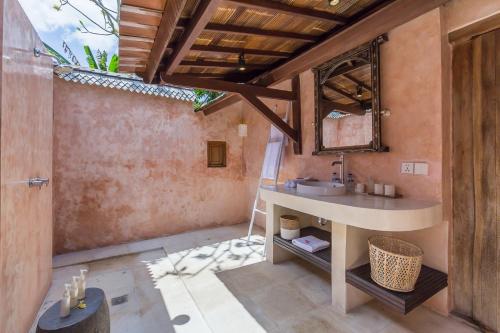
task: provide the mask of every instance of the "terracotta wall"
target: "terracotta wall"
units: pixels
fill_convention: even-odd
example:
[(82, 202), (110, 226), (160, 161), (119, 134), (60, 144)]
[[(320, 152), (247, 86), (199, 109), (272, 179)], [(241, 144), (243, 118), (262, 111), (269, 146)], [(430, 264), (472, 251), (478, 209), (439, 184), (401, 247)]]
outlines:
[[(149, 238), (212, 226), (246, 222), (248, 197), (243, 174), (242, 141), (236, 130), (242, 116), (237, 106), (225, 113), (208, 117), (193, 112), (191, 103), (106, 88), (86, 86), (55, 79), (54, 100), (54, 206), (55, 218), (54, 225), (55, 253), (85, 249)], [(220, 140), (228, 142), (227, 168), (207, 168), (206, 140)]]
[[(442, 170), (442, 92), (441, 15), (440, 10), (436, 9), (401, 26), (388, 33), (389, 41), (381, 46), (381, 98), (382, 108), (390, 111), (390, 117), (382, 117), (382, 133), (383, 143), (391, 148), (389, 153), (355, 153), (346, 156), (347, 170), (353, 173), (357, 181), (366, 182), (368, 177), (373, 177), (376, 181), (395, 184), (399, 193), (406, 197), (441, 202)], [(303, 155), (293, 155), (291, 144), (287, 149), (281, 172), (281, 181), (289, 178), (311, 176), (324, 180), (330, 179), (333, 171), (339, 171), (331, 166), (332, 161), (339, 158), (335, 156), (311, 156), (314, 149), (314, 113), (313, 72), (307, 71), (300, 75), (301, 80), (303, 147)], [(245, 119), (249, 125), (249, 137), (245, 139), (244, 151), (249, 188), (249, 193), (254, 193), (258, 179), (269, 128), (263, 118), (244, 103)], [(397, 235), (421, 246), (426, 254), (424, 263), (443, 271), (448, 270), (447, 243), (448, 231), (447, 222), (431, 230)], [(402, 161), (421, 161), (429, 163), (429, 176), (402, 175), (399, 171)], [(447, 311), (447, 301), (446, 292), (442, 292), (431, 301), (431, 306), (442, 312)], [(287, 110), (286, 102), (266, 101), (271, 105), (277, 104), (280, 114)], [(276, 87), (289, 89), (290, 82), (284, 82)], [(264, 219), (259, 216), (258, 225), (264, 225)]]
[(2, 0), (0, 4), (1, 55), (0, 66), (0, 193), (0, 333), (16, 333), (28, 331), (51, 282), (52, 252), (52, 185), (41, 189), (29, 188), (25, 182), (28, 178), (38, 176), (52, 178), (52, 62), (48, 57), (34, 58), (33, 47), (42, 47), (42, 43), (16, 0)]

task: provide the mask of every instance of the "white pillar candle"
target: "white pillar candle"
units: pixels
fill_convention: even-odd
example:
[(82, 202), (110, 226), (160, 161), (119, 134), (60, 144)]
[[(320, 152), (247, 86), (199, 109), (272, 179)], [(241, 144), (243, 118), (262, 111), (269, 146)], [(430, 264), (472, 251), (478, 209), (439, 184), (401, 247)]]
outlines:
[(375, 184), (374, 187), (374, 194), (379, 195), (383, 195), (384, 193), (384, 184)]
[(359, 183), (357, 184), (356, 185), (355, 192), (358, 193), (364, 193), (365, 191), (365, 184)]
[(388, 184), (384, 186), (384, 195), (387, 196), (391, 197), (395, 197), (396, 192), (395, 190), (395, 186), (390, 184)]

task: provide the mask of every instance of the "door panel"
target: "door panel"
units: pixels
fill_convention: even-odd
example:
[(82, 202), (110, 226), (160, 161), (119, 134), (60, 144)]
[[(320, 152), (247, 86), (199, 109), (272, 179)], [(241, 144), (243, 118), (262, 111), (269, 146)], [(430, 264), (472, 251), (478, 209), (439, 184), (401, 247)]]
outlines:
[(499, 313), (499, 248), (498, 243), (499, 231), (498, 192), (500, 180), (500, 152), (498, 103), (500, 75), (498, 51), (500, 43), (500, 33), (495, 31), (477, 37), (454, 48), (453, 61), (453, 213), (453, 251), (452, 268), (454, 311), (470, 318), (480, 325), (498, 331)]

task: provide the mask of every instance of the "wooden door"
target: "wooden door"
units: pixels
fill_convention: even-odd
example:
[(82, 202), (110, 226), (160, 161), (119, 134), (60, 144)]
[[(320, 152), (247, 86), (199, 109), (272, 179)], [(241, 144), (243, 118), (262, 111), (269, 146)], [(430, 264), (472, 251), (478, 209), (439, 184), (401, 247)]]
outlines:
[(455, 46), (453, 53), (453, 239), (451, 276), (452, 280), (453, 311), (474, 321), (481, 326), (496, 331), (500, 329), (500, 265), (499, 254), (500, 248), (498, 240), (500, 236), (500, 100), (500, 29), (479, 36)]

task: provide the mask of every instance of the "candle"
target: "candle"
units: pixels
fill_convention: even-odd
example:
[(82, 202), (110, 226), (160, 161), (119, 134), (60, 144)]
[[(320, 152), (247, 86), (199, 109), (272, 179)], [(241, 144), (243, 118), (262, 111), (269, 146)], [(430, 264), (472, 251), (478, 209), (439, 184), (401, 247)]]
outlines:
[(379, 195), (383, 195), (384, 193), (384, 184), (375, 184), (374, 187), (374, 194)]
[(365, 191), (365, 184), (359, 183), (357, 184), (356, 185), (355, 192), (358, 193), (364, 193)]
[(395, 190), (395, 186), (390, 184), (384, 186), (384, 195), (390, 197), (395, 197), (396, 192)]

